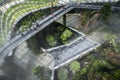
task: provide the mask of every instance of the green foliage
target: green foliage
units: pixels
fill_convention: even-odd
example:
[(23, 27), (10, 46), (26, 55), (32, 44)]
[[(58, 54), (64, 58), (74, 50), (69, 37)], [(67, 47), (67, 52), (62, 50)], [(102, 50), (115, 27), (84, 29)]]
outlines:
[(56, 29), (55, 34), (54, 32), (55, 38), (56, 38), (60, 40), (60, 37), (63, 32), (66, 28), (67, 27), (62, 26), (58, 26)]
[(120, 80), (120, 70), (116, 70), (118, 71), (114, 71), (110, 77), (112, 80)]
[(115, 51), (113, 52), (120, 54), (120, 42), (115, 42), (115, 38), (117, 38), (113, 35), (110, 35), (106, 36), (106, 42), (107, 43), (103, 44), (105, 48), (104, 49), (105, 53), (110, 53), (111, 51)]
[(69, 30), (67, 28), (60, 37), (61, 40), (64, 41), (65, 41), (72, 36), (73, 33)]
[(80, 70), (80, 74), (83, 75), (87, 73), (87, 68), (83, 68)]
[(74, 61), (70, 63), (70, 70), (74, 73), (80, 70), (80, 63), (78, 61)]
[(67, 69), (62, 68), (61, 67), (58, 71), (57, 77), (58, 75), (58, 80), (68, 80), (68, 73)]
[[(3, 27), (3, 29), (7, 26), (9, 30), (14, 30), (10, 28), (14, 28), (10, 26), (13, 26), (16, 21), (18, 21), (18, 18), (22, 18), (21, 20), (22, 21), (18, 23), (23, 23), (23, 25), (21, 24), (16, 25), (19, 27), (27, 26), (27, 29), (29, 29), (29, 28), (32, 23), (33, 22), (40, 18), (42, 16), (40, 15), (34, 15), (29, 17), (31, 18), (27, 18), (24, 20), (22, 17), (27, 15), (23, 15), (25, 14), (32, 11), (32, 10), (36, 10), (41, 8), (44, 7), (52, 5), (50, 4), (52, 3), (47, 0), (31, 0), (33, 1), (29, 0), (25, 0), (24, 2), (14, 5), (7, 9), (4, 14), (2, 19), (2, 23), (1, 23)], [(50, 9), (48, 12), (46, 9), (46, 12), (39, 12), (43, 15), (47, 15), (49, 11), (50, 14)], [(56, 3), (58, 2), (53, 2), (54, 5), (58, 4)]]
[[(44, 2), (48, 2), (50, 0), (31, 0), (33, 1), (37, 1)], [(25, 0), (28, 1), (32, 1), (30, 0)]]
[(119, 54), (120, 54), (120, 43), (119, 41), (115, 47), (115, 52)]
[(51, 76), (51, 70), (47, 69), (49, 68), (42, 67), (38, 65), (39, 66), (37, 66), (32, 69), (33, 74), (37, 76), (39, 79), (40, 80), (49, 80)]
[(105, 36), (107, 42), (111, 43), (109, 44), (114, 44), (115, 42), (115, 37), (116, 39), (115, 35), (110, 35), (112, 34)]
[(119, 54), (115, 54), (115, 52), (118, 52), (114, 49), (116, 49), (120, 50), (120, 43), (116, 43), (115, 41), (115, 37), (114, 35), (110, 35), (106, 37), (106, 42), (100, 47), (96, 50), (89, 53), (91, 54), (87, 56), (87, 60), (85, 57), (85, 61), (88, 60), (86, 61), (90, 63), (86, 65), (88, 66), (86, 67), (82, 67), (79, 71), (75, 73), (72, 80), (89, 80), (87, 79), (92, 80), (120, 80), (120, 67), (119, 69), (120, 65), (119, 64), (120, 56)]
[[(94, 55), (90, 54), (86, 57), (86, 58), (91, 61), (94, 61), (96, 59)], [(90, 51), (90, 53), (91, 53), (91, 52)]]
[(108, 64), (106, 61), (97, 59), (96, 60), (92, 62), (92, 66), (94, 69), (98, 69), (104, 66), (107, 66)]
[(54, 36), (52, 35), (47, 35), (46, 39), (47, 43), (51, 46), (55, 46), (57, 42)]
[(31, 15), (29, 15), (24, 18), (19, 22), (21, 24), (18, 24), (22, 27), (26, 27), (26, 29), (30, 28), (33, 22), (34, 22), (44, 15), (45, 15), (46, 12), (46, 14), (50, 12), (50, 11), (51, 10), (47, 11), (44, 13), (43, 13), (39, 11), (31, 13)]
[(57, 29), (58, 32), (63, 32), (65, 29), (66, 28), (62, 26), (58, 26)]
[(72, 79), (73, 80), (87, 80), (85, 75), (87, 74), (87, 68), (85, 67), (75, 73)]
[[(73, 40), (74, 38), (73, 37), (76, 37), (78, 36), (77, 33), (73, 33), (73, 31), (66, 27), (61, 25), (61, 24), (54, 22), (56, 23), (52, 23), (55, 25), (51, 25), (51, 28), (46, 28), (44, 31), (45, 36), (44, 34), (45, 37), (44, 40), (45, 38), (46, 44), (43, 46), (49, 47), (53, 47), (66, 44)], [(72, 38), (72, 34), (73, 36)]]
[(112, 11), (111, 10), (111, 6), (109, 4), (105, 4), (101, 10), (100, 11), (101, 16), (99, 17), (103, 20), (109, 19), (107, 18), (110, 17)]
[(30, 28), (32, 24), (32, 20), (31, 20), (26, 19), (22, 21), (20, 25), (22, 27), (26, 27), (26, 29)]
[(106, 55), (112, 52), (113, 53), (115, 53), (115, 45), (116, 47), (115, 36), (113, 35), (108, 35), (107, 37), (106, 35), (106, 40), (104, 44), (102, 44), (98, 50), (98, 52), (103, 54)]
[(83, 15), (81, 24), (82, 26), (86, 25), (86, 24), (88, 20), (88, 19), (85, 15), (84, 17)]
[(81, 24), (82, 26), (87, 25), (85, 24), (89, 21), (90, 17), (91, 19), (92, 17), (95, 13), (95, 11), (89, 10), (85, 10), (82, 14)]
[(57, 33), (55, 33), (59, 35), (58, 36), (63, 44), (67, 44), (68, 42), (68, 38), (72, 36), (73, 32), (72, 34), (72, 30), (71, 32), (70, 30), (65, 28), (66, 27), (60, 26), (58, 26), (57, 29)]
[(69, 42), (67, 41), (62, 41), (63, 44), (67, 44)]
[(73, 80), (83, 80), (81, 75), (80, 72), (78, 72), (75, 74), (74, 75), (72, 79)]
[(27, 42), (27, 44), (28, 48), (35, 54), (37, 54), (35, 55), (41, 54), (39, 44), (38, 45), (39, 40), (37, 39), (37, 35), (36, 35), (34, 36), (33, 36), (25, 42)]

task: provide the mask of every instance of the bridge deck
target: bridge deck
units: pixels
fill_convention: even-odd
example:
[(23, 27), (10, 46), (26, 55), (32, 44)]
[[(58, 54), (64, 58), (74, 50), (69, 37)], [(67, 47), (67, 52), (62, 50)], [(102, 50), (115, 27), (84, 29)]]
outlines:
[(55, 69), (61, 66), (62, 66), (67, 63), (74, 60), (75, 59), (79, 57), (81, 57), (87, 53), (89, 51), (95, 49), (98, 45), (99, 47), (99, 43), (97, 43), (93, 41), (89, 40), (91, 39), (84, 38), (83, 40), (80, 39), (75, 42), (69, 46), (63, 47), (64, 48), (59, 48), (55, 50), (51, 50), (49, 53), (54, 57), (55, 61)]
[[(83, 5), (77, 4), (79, 5), (71, 4), (70, 5), (66, 5), (63, 10), (63, 8), (62, 8), (53, 13), (55, 15), (50, 15), (45, 18), (44, 19), (39, 21), (38, 23), (38, 27), (37, 25), (36, 29), (29, 31), (25, 31), (24, 34), (25, 32), (24, 36), (20, 35), (18, 35), (9, 41), (1, 48), (0, 49), (0, 57), (1, 61), (0, 59), (0, 65), (4, 59), (5, 56), (15, 48), (23, 42), (25, 41), (34, 35), (47, 26), (63, 15), (75, 8), (86, 8), (91, 9), (89, 8), (93, 9), (97, 9), (102, 8), (102, 6), (90, 5)], [(112, 9), (120, 9), (120, 7), (112, 7)]]
[(5, 56), (15, 48), (23, 42), (25, 41), (37, 33), (41, 30), (43, 29), (50, 24), (60, 17), (68, 12), (73, 9), (73, 6), (71, 5), (67, 5), (67, 7), (66, 5), (64, 9), (62, 8), (53, 13), (55, 15), (50, 15), (45, 18), (41, 21), (42, 20), (39, 21), (37, 26), (36, 29), (30, 31), (26, 31), (24, 32), (24, 36), (20, 35), (22, 34), (18, 35), (9, 41), (0, 49), (0, 54), (1, 52), (0, 56), (1, 54), (0, 58), (1, 60), (0, 61), (0, 65), (4, 59)]

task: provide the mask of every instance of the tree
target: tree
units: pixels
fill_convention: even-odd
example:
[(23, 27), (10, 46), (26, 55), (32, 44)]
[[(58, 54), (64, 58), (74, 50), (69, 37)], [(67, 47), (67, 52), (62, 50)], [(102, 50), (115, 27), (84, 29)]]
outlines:
[(111, 12), (111, 6), (109, 4), (105, 4), (101, 10), (100, 11), (100, 15), (101, 13), (100, 18), (103, 20), (109, 19), (108, 18), (111, 14), (112, 10)]
[(32, 71), (34, 75), (36, 75), (39, 79), (40, 80), (50, 80), (51, 74), (51, 70), (47, 68), (46, 68), (43, 66), (38, 65), (38, 66), (33, 67)]
[(66, 29), (61, 35), (60, 38), (62, 41), (62, 43), (66, 42), (68, 38), (70, 38), (72, 35), (73, 34), (70, 30)]
[(77, 61), (73, 61), (70, 65), (70, 70), (74, 73), (80, 70), (80, 63)]
[(87, 68), (82, 68), (80, 71), (81, 76), (82, 75), (86, 74), (87, 70)]
[(120, 43), (119, 41), (115, 47), (115, 52), (119, 54), (120, 54)]
[(81, 19), (82, 17), (81, 21), (81, 25), (84, 26), (85, 26), (87, 22), (91, 19), (96, 12), (92, 10), (84, 10), (86, 11), (82, 12), (82, 16)]
[(58, 71), (57, 77), (58, 75), (58, 80), (68, 80), (68, 73), (67, 69), (62, 68), (61, 67)]
[(110, 80), (120, 80), (120, 70), (117, 70), (113, 72), (110, 77)]
[(55, 46), (57, 42), (54, 36), (52, 35), (47, 35), (46, 39), (47, 43), (51, 46)]

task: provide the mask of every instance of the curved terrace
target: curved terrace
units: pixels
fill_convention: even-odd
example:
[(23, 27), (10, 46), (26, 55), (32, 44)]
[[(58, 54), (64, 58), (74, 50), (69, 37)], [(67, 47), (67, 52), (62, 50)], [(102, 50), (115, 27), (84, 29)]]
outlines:
[[(2, 33), (1, 31), (2, 35), (6, 38), (4, 39), (8, 38), (9, 34), (10, 36), (10, 30), (11, 32), (16, 23), (26, 15), (32, 12), (42, 9), (46, 8), (51, 7), (51, 2), (49, 2), (46, 0), (45, 1), (39, 0), (31, 0), (33, 1), (29, 0), (27, 0), (25, 1), (20, 3), (13, 6), (12, 6), (6, 10), (3, 14), (1, 18), (1, 25)], [(54, 7), (56, 4), (57, 6), (57, 2), (53, 2)]]
[[(0, 79), (8, 76), (8, 80), (12, 79), (29, 80), (83, 80), (87, 80), (92, 79), (90, 80), (98, 79), (102, 80), (106, 79), (111, 80), (115, 77), (117, 78), (114, 80), (119, 80), (120, 76), (117, 77), (112, 74), (116, 74), (118, 70), (120, 72), (119, 64), (118, 64), (120, 57), (120, 51), (119, 40), (117, 45), (117, 37), (119, 33), (111, 36), (114, 31), (119, 31), (120, 26), (118, 25), (120, 16), (119, 14), (120, 6), (116, 6), (118, 0), (8, 0), (12, 2), (6, 4), (0, 8), (0, 53)], [(113, 31), (108, 32), (104, 29), (113, 30)], [(66, 72), (64, 75), (64, 70)]]
[[(7, 10), (4, 14), (2, 24), (3, 27), (8, 27), (6, 28), (10, 29), (10, 27), (14, 24), (16, 20), (20, 18), (20, 17), (25, 15), (26, 13), (31, 12), (31, 11), (36, 9), (40, 9), (47, 6), (50, 6), (52, 4), (50, 2), (46, 3), (42, 3), (37, 1), (27, 1), (22, 3), (21, 3), (17, 5), (13, 6)], [(56, 4), (55, 1), (54, 4)]]

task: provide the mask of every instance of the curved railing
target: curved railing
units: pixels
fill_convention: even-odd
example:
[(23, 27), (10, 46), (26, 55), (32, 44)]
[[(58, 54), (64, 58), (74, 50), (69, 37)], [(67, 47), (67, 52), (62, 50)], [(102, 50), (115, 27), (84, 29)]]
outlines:
[(34, 30), (28, 31), (23, 32), (24, 36), (23, 36), (20, 34), (15, 37), (9, 41), (0, 49), (0, 54), (1, 52), (0, 56), (1, 54), (0, 58), (1, 60), (0, 61), (4, 60), (4, 57), (12, 50), (23, 42), (30, 38), (31, 37), (38, 32), (44, 28), (48, 25), (50, 24), (60, 17), (74, 8), (74, 7), (70, 5), (71, 6), (66, 6), (63, 10), (62, 8), (54, 13), (54, 16), (50, 15), (45, 18), (41, 21), (41, 20), (37, 23), (39, 24), (35, 26), (39, 26)]
[(110, 3), (115, 2), (120, 1), (118, 0), (76, 0), (76, 2), (81, 3), (90, 3), (103, 2), (112, 2)]
[[(42, 6), (38, 5), (43, 3), (44, 2), (34, 1), (29, 0), (25, 1), (23, 0), (21, 1), (22, 0), (16, 0), (20, 2), (17, 2), (15, 3), (18, 4), (14, 9), (11, 9), (11, 7), (10, 8), (6, 8), (6, 10), (2, 16), (1, 19), (2, 17), (1, 24), (1, 30), (2, 34), (1, 32), (2, 37), (4, 37), (6, 41), (9, 39), (10, 35), (11, 32), (9, 31), (13, 31), (12, 30), (17, 22), (26, 15), (32, 12), (32, 11), (36, 11), (43, 7), (45, 6)], [(77, 3), (87, 3), (102, 2), (114, 2), (119, 0), (76, 0)], [(21, 5), (19, 6), (19, 3), (22, 4), (28, 4), (26, 5)], [(51, 4), (49, 1), (48, 5), (49, 3), (49, 8)], [(10, 5), (12, 6), (14, 4)], [(35, 5), (33, 5), (34, 3)], [(35, 7), (36, 6), (36, 9)], [(33, 10), (34, 9), (36, 10)]]
[[(52, 15), (50, 15), (43, 19), (42, 22), (40, 19), (39, 21), (36, 26), (37, 26), (36, 29), (29, 31), (22, 32), (26, 34), (22, 35), (20, 35), (20, 34), (16, 36), (14, 36), (16, 37), (12, 39), (5, 44), (4, 45), (1, 49), (0, 47), (0, 60), (1, 58), (0, 62), (0, 66), (4, 60), (4, 58), (5, 58), (7, 54), (10, 54), (8, 53), (12, 51), (12, 50), (23, 42), (25, 41), (37, 33), (51, 23), (55, 20), (57, 19), (71, 10), (77, 6), (75, 5), (67, 5), (69, 6), (65, 6), (64, 9), (62, 8), (55, 12), (54, 11), (54, 16)], [(16, 18), (18, 19), (16, 20), (14, 24), (13, 22), (13, 26), (23, 17), (28, 14), (34, 11), (39, 10), (37, 9), (35, 10), (31, 10), (31, 11), (26, 13), (25, 15), (21, 15), (21, 17), (20, 18)], [(83, 7), (88, 8), (88, 6), (85, 7), (86, 6), (81, 6)], [(10, 12), (9, 16), (11, 14)], [(7, 20), (9, 20), (8, 17)], [(96, 7), (95, 5), (94, 7)], [(11, 28), (13, 28), (12, 26)], [(11, 22), (12, 24), (12, 21)], [(7, 23), (6, 24), (7, 26)]]
[[(8, 40), (9, 40), (11, 31), (12, 31), (13, 27), (13, 25), (14, 27), (16, 23), (26, 15), (34, 11), (35, 11), (45, 8), (51, 7), (51, 2), (43, 3), (43, 2), (27, 0), (28, 1), (20, 2), (18, 5), (18, 1), (16, 5), (9, 7), (11, 8), (6, 9), (6, 11), (3, 11), (3, 14), (1, 18), (1, 32), (2, 38), (1, 39), (3, 38), (4, 40), (0, 40), (2, 42), (3, 41), (4, 42)], [(54, 5), (58, 4), (54, 2), (53, 2)], [(48, 7), (45, 7), (46, 6)]]

